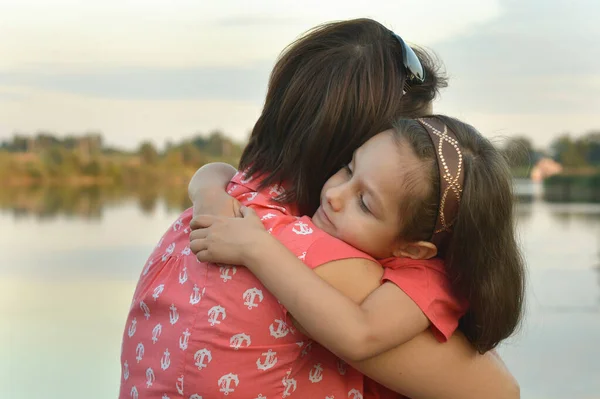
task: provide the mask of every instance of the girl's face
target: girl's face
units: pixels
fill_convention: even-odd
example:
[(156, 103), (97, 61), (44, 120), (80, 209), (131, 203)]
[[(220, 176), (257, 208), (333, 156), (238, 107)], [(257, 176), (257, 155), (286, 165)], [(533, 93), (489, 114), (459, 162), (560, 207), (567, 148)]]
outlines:
[(401, 243), (399, 239), (399, 233), (401, 225), (400, 203), (403, 199), (403, 179), (408, 169), (420, 162), (407, 144), (399, 145), (394, 138), (392, 129), (376, 135), (355, 151), (352, 161), (328, 180), (321, 191), (321, 204), (312, 219), (315, 225), (331, 235), (376, 258), (384, 258), (392, 256)]

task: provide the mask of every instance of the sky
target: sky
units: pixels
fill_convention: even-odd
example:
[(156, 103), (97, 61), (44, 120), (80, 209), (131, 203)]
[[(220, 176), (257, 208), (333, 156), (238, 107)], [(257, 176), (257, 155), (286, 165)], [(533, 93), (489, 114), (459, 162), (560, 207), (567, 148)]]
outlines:
[(147, 139), (159, 146), (218, 128), (237, 140), (244, 141), (260, 113), (271, 68), (284, 47), (312, 27), (323, 22), (360, 17), (372, 17), (401, 35), (406, 41), (430, 48), (442, 59), (451, 82), (434, 105), (434, 111), (459, 118), (477, 127), (485, 136), (501, 139), (517, 135), (528, 135), (537, 147), (545, 147), (560, 134), (568, 131), (577, 137), (600, 126), (600, 2), (593, 0), (427, 0), (367, 1), (207, 0), (87, 0), (0, 0), (0, 140), (10, 138), (15, 132), (34, 133), (42, 129), (62, 135), (101, 130), (107, 144), (132, 149)]

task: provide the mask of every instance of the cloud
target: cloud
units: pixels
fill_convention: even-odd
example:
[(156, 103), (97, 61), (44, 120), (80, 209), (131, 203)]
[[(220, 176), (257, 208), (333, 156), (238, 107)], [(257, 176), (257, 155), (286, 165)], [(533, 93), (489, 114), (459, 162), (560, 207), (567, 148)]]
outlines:
[(183, 99), (204, 100), (224, 100), (262, 102), (264, 98), (271, 65), (265, 62), (246, 67), (205, 67), (169, 69), (135, 68), (110, 68), (80, 73), (54, 71), (51, 69), (47, 72), (38, 70), (7, 72), (0, 72), (0, 85), (25, 87), (97, 97), (120, 99), (163, 100), (179, 100)]
[(499, 17), (481, 25), (472, 27), (463, 35), (438, 43), (434, 47), (443, 59), (451, 77), (449, 89), (444, 92), (444, 102), (460, 103), (461, 109), (470, 109), (475, 112), (524, 113), (590, 112), (600, 106), (600, 48), (597, 44), (600, 40), (600, 26), (597, 22), (597, 17), (600, 13), (600, 3), (591, 0), (569, 1), (560, 0), (519, 2), (512, 0), (506, 0), (501, 3), (503, 12)]
[(0, 91), (0, 102), (7, 101), (5, 102), (12, 101), (20, 101), (25, 99), (26, 97), (25, 95), (20, 93), (10, 92)]
[(214, 22), (214, 26), (227, 27), (233, 27), (237, 28), (244, 27), (259, 27), (272, 26), (277, 27), (293, 25), (302, 25), (307, 22), (291, 16), (287, 17), (283, 17), (259, 15), (248, 15), (242, 14), (240, 15), (231, 16), (219, 19)]

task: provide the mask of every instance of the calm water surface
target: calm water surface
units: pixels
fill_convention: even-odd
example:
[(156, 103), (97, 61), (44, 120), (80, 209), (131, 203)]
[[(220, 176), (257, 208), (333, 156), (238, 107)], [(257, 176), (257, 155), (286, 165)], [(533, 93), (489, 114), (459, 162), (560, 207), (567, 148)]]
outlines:
[[(49, 214), (21, 207), (5, 207), (0, 212), (0, 398), (116, 398), (118, 391), (120, 372), (119, 358), (121, 335), (136, 280), (148, 255), (158, 239), (179, 213), (176, 208), (167, 208), (161, 201), (150, 205), (131, 200), (106, 204), (92, 212), (53, 212)], [(509, 367), (519, 380), (524, 399), (600, 399), (600, 204), (551, 204), (536, 200), (519, 205), (519, 231), (529, 268), (528, 315), (520, 334), (503, 345), (500, 351)]]

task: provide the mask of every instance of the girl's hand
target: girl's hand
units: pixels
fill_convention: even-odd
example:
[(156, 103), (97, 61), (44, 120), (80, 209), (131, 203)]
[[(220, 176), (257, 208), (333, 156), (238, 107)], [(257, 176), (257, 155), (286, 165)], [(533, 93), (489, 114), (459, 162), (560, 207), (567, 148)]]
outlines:
[(266, 230), (256, 213), (249, 208), (242, 206), (240, 210), (242, 217), (238, 218), (228, 218), (205, 215), (196, 216), (191, 223), (195, 229), (190, 236), (190, 249), (195, 253), (198, 261), (237, 265), (245, 265), (247, 260), (261, 247), (270, 240), (274, 240)]

